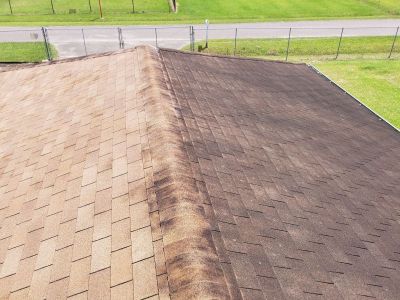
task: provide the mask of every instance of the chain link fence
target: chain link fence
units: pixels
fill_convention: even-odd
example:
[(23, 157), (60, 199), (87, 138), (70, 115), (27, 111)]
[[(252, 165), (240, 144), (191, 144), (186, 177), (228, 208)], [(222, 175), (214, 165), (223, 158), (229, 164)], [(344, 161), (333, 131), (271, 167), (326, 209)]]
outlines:
[(119, 13), (161, 13), (172, 12), (171, 6), (175, 3), (168, 0), (84, 0), (33, 0), (0, 0), (0, 15), (38, 15), (61, 14), (92, 14), (103, 15)]
[(297, 61), (312, 60), (377, 59), (389, 59), (400, 58), (399, 27), (326, 28), (246, 28), (209, 29), (205, 28), (195, 29), (193, 45), (188, 46), (184, 49), (200, 52), (224, 55), (229, 55), (251, 57), (257, 57), (275, 60), (293, 60)]
[(311, 60), (380, 59), (400, 59), (399, 27), (327, 28), (220, 28), (209, 28), (202, 26), (162, 26), (158, 27), (136, 26), (126, 26), (124, 27), (60, 27), (13, 30), (0, 30), (0, 62), (33, 62), (83, 56), (129, 48), (144, 44), (160, 47), (215, 54), (267, 58), (265, 59), (302, 61)]

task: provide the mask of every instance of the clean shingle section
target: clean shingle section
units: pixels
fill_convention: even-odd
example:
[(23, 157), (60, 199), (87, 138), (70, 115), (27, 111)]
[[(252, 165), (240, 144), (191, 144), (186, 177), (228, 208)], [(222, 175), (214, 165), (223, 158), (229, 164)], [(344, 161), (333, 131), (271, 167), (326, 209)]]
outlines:
[(199, 189), (203, 195), (205, 209), (213, 230), (213, 238), (232, 298), (257, 299), (398, 299), (400, 295), (400, 197), (400, 135), (342, 91), (318, 75), (306, 65), (287, 64), (257, 60), (187, 54), (175, 51), (160, 50), (176, 100), (181, 133), (185, 138), (185, 145)]
[[(157, 251), (157, 261), (164, 261), (164, 273), (156, 275), (155, 255), (153, 249), (153, 235), (157, 233), (158, 247), (163, 244), (159, 236), (160, 224), (151, 224), (147, 201), (147, 189), (151, 182), (143, 181), (144, 176), (141, 149), (147, 147), (141, 144), (147, 129), (145, 120), (136, 117), (146, 113), (142, 89), (149, 79), (144, 70), (149, 66), (145, 59), (153, 50), (143, 48), (122, 53), (22, 68), (0, 74), (0, 294), (0, 298), (65, 299), (81, 298), (100, 299), (120, 299), (124, 297), (140, 299), (159, 295), (157, 276), (166, 275), (164, 251)], [(134, 294), (133, 282), (138, 286)]]

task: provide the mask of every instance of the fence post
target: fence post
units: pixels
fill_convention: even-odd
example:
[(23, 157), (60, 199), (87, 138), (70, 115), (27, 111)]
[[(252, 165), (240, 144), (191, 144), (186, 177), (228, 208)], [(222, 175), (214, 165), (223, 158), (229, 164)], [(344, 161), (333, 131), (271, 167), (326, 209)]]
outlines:
[(195, 50), (195, 35), (194, 26), (192, 26), (192, 34), (193, 48), (193, 53)]
[(54, 3), (53, 5), (53, 0), (50, 0), (51, 3), (52, 13), (55, 14)]
[(88, 0), (89, 7), (90, 13), (92, 13), (92, 9), (91, 0)]
[(193, 53), (194, 51), (194, 33), (193, 26), (190, 26), (189, 28), (190, 44), (190, 49)]
[(286, 61), (288, 60), (289, 50), (290, 45), (291, 35), (292, 28), (290, 26), (288, 38), (288, 42), (286, 52)]
[(234, 56), (236, 56), (237, 44), (237, 36), (238, 30), (239, 29), (235, 28), (235, 32), (234, 47)]
[(12, 16), (13, 14), (12, 5), (11, 4), (11, 0), (8, 0), (10, 12)]
[(124, 41), (122, 28), (120, 28), (120, 32), (121, 44), (123, 50), (125, 47), (125, 42)]
[(206, 41), (205, 48), (208, 48), (208, 40), (209, 24), (209, 20), (207, 19), (205, 20), (206, 30)]
[(48, 43), (47, 30), (43, 27), (41, 28), (44, 41), (46, 55), (48, 59), (48, 61), (51, 61), (52, 60), (49, 47)]
[(193, 47), (192, 42), (192, 35), (191, 26), (189, 26), (189, 35), (190, 47), (190, 51), (193, 51), (192, 48)]
[(343, 35), (344, 29), (343, 27), (341, 30), (341, 33), (339, 41), (336, 55), (335, 60), (338, 58), (341, 45)]
[(399, 25), (396, 30), (396, 33), (394, 37), (391, 49), (389, 54), (388, 59), (390, 59), (395, 46), (396, 40), (398, 35), (399, 29)]
[(84, 46), (85, 52), (86, 57), (88, 55), (87, 50), (86, 42), (84, 33), (84, 29), (82, 27), (81, 30)]
[(135, 9), (134, 0), (131, 0), (132, 8), (132, 13), (135, 13)]
[(122, 30), (119, 26), (117, 29), (118, 32), (119, 46), (120, 49), (124, 49), (124, 42), (122, 32)]
[(157, 28), (153, 28), (155, 29), (155, 40), (156, 46), (158, 49), (158, 39)]

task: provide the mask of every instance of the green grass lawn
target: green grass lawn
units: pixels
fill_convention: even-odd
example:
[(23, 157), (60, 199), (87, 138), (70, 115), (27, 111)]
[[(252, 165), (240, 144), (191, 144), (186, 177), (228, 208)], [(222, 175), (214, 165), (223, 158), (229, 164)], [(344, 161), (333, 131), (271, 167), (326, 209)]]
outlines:
[[(91, 12), (97, 15), (99, 11), (98, 0), (52, 0), (53, 6), (51, 4), (51, 0), (10, 0), (12, 9), (15, 15), (34, 15), (38, 14), (45, 15), (52, 15), (54, 10), (55, 14), (67, 14), (67, 17), (75, 17), (70, 14), (70, 9), (75, 9), (77, 14), (88, 14)], [(145, 11), (150, 12), (159, 12), (164, 13), (169, 12), (169, 7), (168, 0), (102, 0), (102, 9), (105, 15), (110, 14), (130, 14), (134, 11), (138, 13)], [(0, 15), (10, 14), (10, 9), (8, 0), (0, 0)]]
[[(178, 0), (178, 13), (169, 13), (168, 0), (134, 0), (135, 8), (138, 13), (132, 15), (132, 0), (102, 0), (105, 19), (100, 20), (98, 16), (98, 0), (91, 0), (92, 14), (89, 9), (89, 0), (53, 0), (56, 15), (52, 15), (51, 0), (11, 0), (15, 15), (11, 17), (7, 0), (0, 0), (0, 25), (22, 25), (79, 24), (128, 24), (185, 23), (198, 23), (208, 19), (213, 23), (230, 22), (251, 22), (271, 20), (293, 20), (316, 19), (396, 17), (400, 17), (400, 0), (267, 0)], [(76, 9), (77, 14), (68, 14), (70, 8)]]
[(384, 118), (400, 130), (400, 60), (363, 60), (361, 61), (338, 61), (320, 62), (314, 64), (317, 68), (344, 88), (360, 100), (361, 102)]
[[(20, 42), (16, 43), (0, 43), (0, 63), (19, 62), (40, 62), (47, 59), (47, 58), (43, 42)], [(55, 48), (51, 46), (52, 57), (55, 58), (57, 57), (57, 52)]]
[[(341, 43), (340, 52), (338, 58), (343, 59), (372, 58), (387, 58), (393, 43), (393, 36), (383, 37), (344, 37)], [(334, 59), (336, 57), (339, 41), (339, 37), (333, 38), (296, 38), (291, 40), (289, 50), (289, 60), (296, 61), (302, 61)], [(288, 39), (238, 39), (236, 43), (236, 55), (249, 57), (260, 57), (268, 59), (272, 59), (285, 60), (288, 42)], [(235, 45), (234, 40), (222, 40), (210, 40), (208, 49), (202, 49), (206, 41), (200, 41), (195, 44), (195, 49), (204, 52), (225, 55), (233, 55), (235, 52)], [(392, 57), (396, 58), (400, 56), (400, 41), (397, 41), (393, 50)], [(189, 49), (189, 45), (185, 49)]]

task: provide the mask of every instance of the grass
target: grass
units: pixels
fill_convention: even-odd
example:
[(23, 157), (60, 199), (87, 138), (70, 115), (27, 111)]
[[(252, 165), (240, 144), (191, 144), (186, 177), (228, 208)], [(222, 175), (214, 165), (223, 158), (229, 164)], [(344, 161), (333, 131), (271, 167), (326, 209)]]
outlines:
[[(102, 8), (105, 13), (114, 13), (119, 14), (124, 13), (128, 14), (133, 12), (133, 8), (138, 13), (143, 11), (152, 12), (169, 12), (169, 6), (167, 0), (133, 0), (134, 7), (132, 4), (132, 0), (102, 0)], [(19, 15), (34, 15), (38, 14), (45, 15), (53, 15), (53, 9), (51, 4), (51, 0), (10, 0), (12, 8), (14, 14)], [(70, 14), (69, 9), (75, 9), (77, 14), (86, 14), (92, 12), (98, 15), (98, 0), (53, 0), (54, 13), (59, 14)], [(0, 14), (9, 14), (10, 10), (8, 0), (0, 0)]]
[[(365, 57), (374, 58), (387, 58), (393, 43), (393, 37), (389, 36), (381, 37), (344, 37), (341, 43), (339, 59), (353, 59)], [(291, 40), (289, 51), (289, 59), (294, 61), (335, 59), (339, 42), (339, 38), (335, 37), (328, 38), (296, 38)], [(236, 55), (250, 57), (260, 57), (268, 59), (276, 59), (281, 60), (285, 59), (288, 42), (287, 39), (238, 39), (236, 45)], [(203, 52), (226, 55), (232, 55), (235, 51), (234, 40), (210, 40), (208, 49), (203, 49), (205, 42), (201, 41), (195, 44), (195, 49), (199, 50)], [(392, 57), (399, 57), (400, 53), (400, 43), (398, 40), (393, 50)], [(189, 49), (189, 45), (185, 49)]]
[(384, 118), (400, 130), (400, 60), (372, 60), (364, 61), (332, 61), (313, 64), (325, 74), (360, 100), (361, 102)]
[[(132, 0), (102, 0), (105, 18), (101, 20), (98, 16), (98, 7), (97, 0), (91, 0), (92, 14), (89, 9), (89, 0), (53, 0), (56, 15), (52, 14), (50, 0), (11, 0), (14, 10), (15, 16), (9, 16), (8, 0), (0, 0), (0, 25), (33, 25), (96, 24), (138, 24), (183, 23), (200, 23), (207, 19), (214, 23), (229, 22), (251, 22), (273, 20), (335, 19), (340, 18), (400, 17), (400, 5), (399, 0), (261, 0), (178, 0), (178, 13), (169, 13), (168, 0), (134, 0), (136, 11), (145, 13), (132, 14)], [(70, 8), (76, 9), (77, 14), (68, 14)]]
[[(43, 42), (20, 42), (12, 43), (9, 42), (5, 43), (0, 43), (0, 63), (23, 62), (40, 62), (47, 59), (47, 58)], [(57, 51), (52, 45), (51, 48), (52, 57), (55, 58), (57, 57)]]

